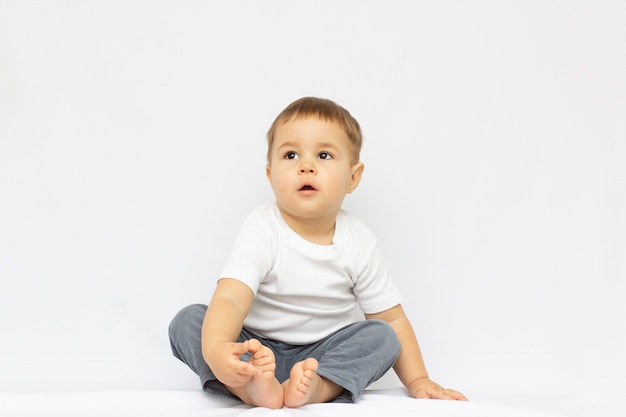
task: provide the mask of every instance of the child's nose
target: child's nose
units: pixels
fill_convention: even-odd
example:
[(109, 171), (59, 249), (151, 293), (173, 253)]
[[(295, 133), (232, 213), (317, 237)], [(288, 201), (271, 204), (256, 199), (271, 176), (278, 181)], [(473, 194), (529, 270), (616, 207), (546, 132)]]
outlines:
[(300, 165), (300, 170), (299, 168), (300, 173), (313, 173), (315, 172), (315, 168), (314, 164), (307, 160), (303, 160), (301, 164)]

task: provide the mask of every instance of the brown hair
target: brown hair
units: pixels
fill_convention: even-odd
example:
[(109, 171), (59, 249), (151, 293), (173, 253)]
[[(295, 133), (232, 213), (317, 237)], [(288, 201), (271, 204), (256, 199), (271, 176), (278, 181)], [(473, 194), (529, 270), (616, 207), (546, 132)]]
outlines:
[(275, 119), (267, 133), (267, 141), (268, 145), (267, 156), (268, 163), (270, 161), (271, 151), (276, 131), (279, 125), (298, 118), (317, 117), (324, 120), (339, 124), (349, 138), (352, 148), (352, 155), (353, 163), (357, 163), (360, 158), (360, 152), (363, 140), (360, 125), (352, 115), (343, 107), (328, 99), (312, 97), (303, 97), (289, 104)]

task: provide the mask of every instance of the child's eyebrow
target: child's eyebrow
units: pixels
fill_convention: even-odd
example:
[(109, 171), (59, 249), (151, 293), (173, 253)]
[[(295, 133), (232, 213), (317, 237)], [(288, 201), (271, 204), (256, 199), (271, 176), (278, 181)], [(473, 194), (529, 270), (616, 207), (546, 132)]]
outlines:
[[(332, 142), (322, 142), (316, 144), (316, 148), (329, 149), (330, 149), (336, 150), (340, 148), (334, 143)], [(298, 142), (292, 141), (287, 141), (289, 142), (285, 142), (278, 145), (277, 150), (279, 150), (283, 148), (297, 148), (301, 146)]]
[(327, 148), (338, 149), (338, 147), (335, 143), (329, 142), (323, 142), (319, 144), (320, 149), (321, 148)]
[(277, 148), (277, 149), (286, 148), (284, 147), (290, 148), (297, 147), (297, 142), (283, 142), (285, 143), (280, 143)]

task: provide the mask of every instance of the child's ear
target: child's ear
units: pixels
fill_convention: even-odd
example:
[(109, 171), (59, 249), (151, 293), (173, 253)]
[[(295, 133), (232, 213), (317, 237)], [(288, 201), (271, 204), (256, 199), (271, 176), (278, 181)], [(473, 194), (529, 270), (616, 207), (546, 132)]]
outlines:
[(362, 162), (358, 162), (352, 166), (352, 173), (350, 183), (349, 182), (347, 193), (350, 193), (354, 191), (357, 187), (361, 180), (363, 171), (364, 169), (364, 165)]
[(271, 184), (271, 168), (269, 164), (267, 164), (266, 167), (266, 176), (267, 178), (270, 182)]

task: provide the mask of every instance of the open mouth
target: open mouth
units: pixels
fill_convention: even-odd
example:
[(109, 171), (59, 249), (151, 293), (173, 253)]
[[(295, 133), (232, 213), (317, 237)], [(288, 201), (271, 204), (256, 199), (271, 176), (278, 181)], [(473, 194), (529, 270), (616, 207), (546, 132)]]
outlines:
[(301, 191), (309, 191), (316, 190), (313, 186), (309, 184), (305, 184), (298, 190)]

